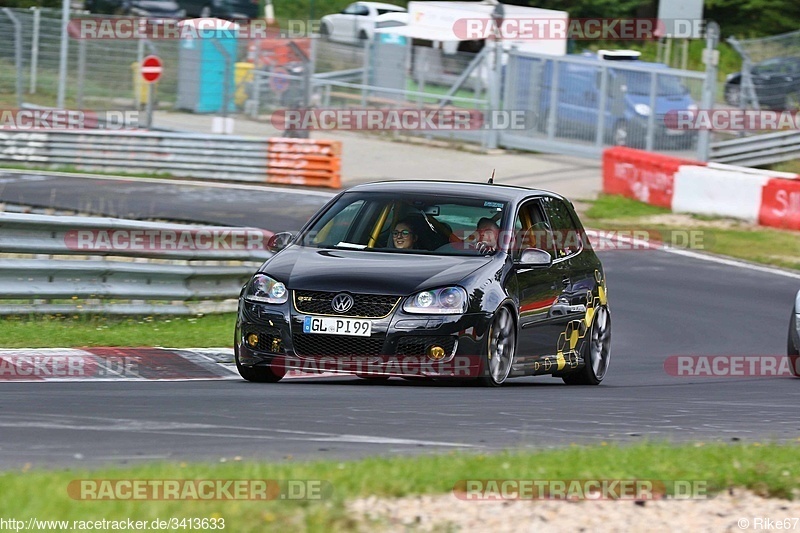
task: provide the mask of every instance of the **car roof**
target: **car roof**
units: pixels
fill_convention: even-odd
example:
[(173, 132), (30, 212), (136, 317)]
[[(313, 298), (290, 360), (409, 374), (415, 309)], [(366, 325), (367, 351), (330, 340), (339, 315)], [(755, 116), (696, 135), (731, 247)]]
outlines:
[(386, 9), (399, 11), (403, 12), (408, 11), (401, 6), (390, 4), (378, 2), (360, 1), (355, 3), (368, 6), (371, 6), (377, 9)]
[(513, 202), (519, 201), (529, 197), (538, 195), (554, 197), (564, 199), (561, 195), (549, 191), (512, 185), (449, 181), (423, 180), (399, 180), (393, 181), (375, 182), (357, 185), (347, 189), (347, 192), (369, 192), (406, 193), (413, 192), (423, 194), (441, 194), (447, 196), (464, 196), (478, 198), (489, 198)]

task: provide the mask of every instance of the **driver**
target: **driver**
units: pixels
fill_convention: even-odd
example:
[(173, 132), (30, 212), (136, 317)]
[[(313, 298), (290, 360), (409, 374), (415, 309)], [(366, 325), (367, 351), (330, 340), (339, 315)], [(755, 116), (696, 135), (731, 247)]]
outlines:
[(496, 222), (489, 218), (483, 217), (478, 222), (476, 231), (477, 239), (476, 247), (481, 247), (486, 249), (481, 251), (484, 253), (493, 252), (497, 247), (500, 229)]

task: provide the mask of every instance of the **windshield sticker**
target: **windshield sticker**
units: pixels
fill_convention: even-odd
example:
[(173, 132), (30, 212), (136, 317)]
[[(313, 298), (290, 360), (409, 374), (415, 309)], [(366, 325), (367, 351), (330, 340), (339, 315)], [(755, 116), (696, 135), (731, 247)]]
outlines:
[(484, 207), (489, 207), (493, 208), (502, 209), (502, 208), (504, 204), (501, 202), (485, 201), (484, 203)]

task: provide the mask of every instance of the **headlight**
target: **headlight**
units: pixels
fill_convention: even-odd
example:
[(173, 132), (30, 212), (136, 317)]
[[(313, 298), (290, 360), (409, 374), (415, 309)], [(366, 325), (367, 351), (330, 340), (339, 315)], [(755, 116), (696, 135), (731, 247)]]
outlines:
[(462, 314), (466, 312), (467, 308), (467, 295), (465, 289), (458, 287), (449, 287), (445, 288), (419, 292), (407, 299), (403, 306), (404, 312), (419, 314)]
[(637, 114), (644, 116), (649, 116), (651, 112), (650, 106), (646, 104), (641, 103), (634, 105), (634, 109)]
[(288, 299), (288, 291), (284, 283), (279, 282), (264, 274), (256, 274), (251, 280), (245, 293), (245, 300), (274, 304), (284, 304)]

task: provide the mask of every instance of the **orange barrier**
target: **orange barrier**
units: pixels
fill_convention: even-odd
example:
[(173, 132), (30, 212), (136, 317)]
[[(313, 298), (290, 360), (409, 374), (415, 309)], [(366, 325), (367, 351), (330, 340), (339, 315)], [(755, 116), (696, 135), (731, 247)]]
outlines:
[(340, 141), (285, 138), (269, 138), (267, 148), (267, 182), (322, 187), (341, 188), (341, 152), (342, 146)]
[(615, 147), (603, 151), (603, 193), (620, 195), (665, 208), (671, 208), (674, 184), (674, 175), (682, 165), (704, 166), (704, 163), (657, 154), (625, 147)]
[(270, 67), (282, 66), (295, 62), (300, 62), (301, 58), (297, 56), (290, 44), (293, 43), (309, 57), (311, 53), (311, 38), (286, 39), (280, 36), (280, 29), (269, 38), (258, 40), (253, 40), (248, 47), (248, 61), (254, 64), (256, 69), (262, 69)]
[(759, 224), (762, 225), (787, 229), (800, 230), (800, 179), (773, 178), (763, 187), (761, 205), (759, 215)]

